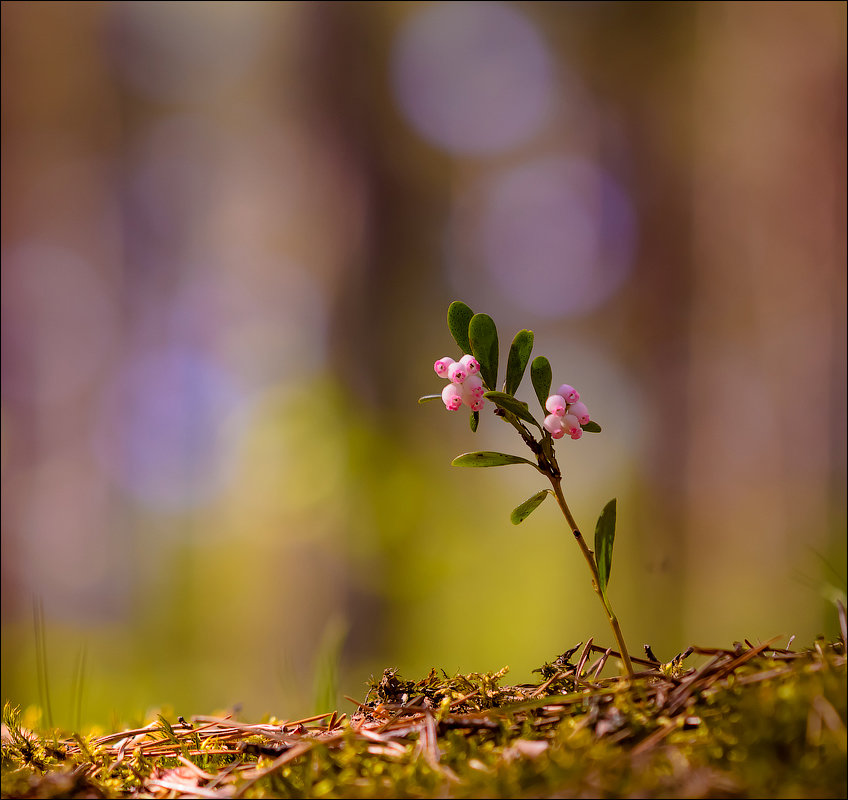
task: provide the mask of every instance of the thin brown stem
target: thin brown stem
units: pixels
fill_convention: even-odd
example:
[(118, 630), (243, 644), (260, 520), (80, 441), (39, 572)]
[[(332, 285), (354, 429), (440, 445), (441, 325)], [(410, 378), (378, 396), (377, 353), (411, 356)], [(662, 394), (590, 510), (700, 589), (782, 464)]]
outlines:
[(499, 408), (495, 412), (516, 429), (524, 441), (537, 457), (539, 471), (546, 475), (550, 481), (559, 506), (591, 571), (593, 588), (601, 602), (613, 631), (628, 677), (633, 678), (634, 670), (619, 623), (601, 586), (597, 565), (593, 551), (588, 547), (566, 502), (561, 487), (561, 474), (556, 461), (549, 435), (545, 434), (541, 441), (537, 441), (515, 415), (507, 410)]
[(593, 551), (588, 547), (566, 502), (561, 487), (561, 478), (548, 474), (551, 483), (559, 506), (587, 563), (592, 574), (593, 588), (600, 599), (611, 626), (623, 660), (628, 677), (632, 678), (634, 674), (632, 663), (621, 630), (619, 623), (605, 595), (601, 590), (600, 578)]

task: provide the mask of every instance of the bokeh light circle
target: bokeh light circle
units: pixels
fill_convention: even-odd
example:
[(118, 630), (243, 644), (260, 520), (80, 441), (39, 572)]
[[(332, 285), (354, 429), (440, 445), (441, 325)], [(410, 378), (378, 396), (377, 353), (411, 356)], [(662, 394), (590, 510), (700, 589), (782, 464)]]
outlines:
[(235, 380), (209, 356), (193, 348), (176, 346), (141, 353), (119, 371), (105, 393), (95, 440), (96, 455), (105, 470), (124, 492), (154, 511), (185, 511), (208, 503), (230, 482), (234, 461), (234, 454), (246, 416), (246, 398)]
[(414, 13), (397, 35), (393, 48), (392, 77), (396, 101), (406, 118), (422, 137), (456, 155), (494, 154), (520, 144), (536, 133), (549, 116), (556, 92), (552, 60), (547, 46), (535, 25), (517, 8), (499, 2), (453, 2), (434, 4)]
[(482, 282), (496, 290), (502, 300), (534, 315), (561, 317), (590, 312), (607, 300), (627, 280), (634, 262), (638, 223), (632, 202), (621, 184), (598, 164), (582, 158), (550, 157), (526, 162), (482, 181), (460, 205), (451, 233), (451, 247), (456, 251), (449, 260), (452, 282), (464, 296), (474, 296)]

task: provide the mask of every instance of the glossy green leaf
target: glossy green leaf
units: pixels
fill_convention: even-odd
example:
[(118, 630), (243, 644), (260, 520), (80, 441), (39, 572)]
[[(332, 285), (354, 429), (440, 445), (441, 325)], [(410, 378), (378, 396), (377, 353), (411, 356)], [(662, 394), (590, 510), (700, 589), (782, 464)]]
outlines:
[(521, 419), (537, 426), (540, 427), (539, 423), (532, 416), (529, 411), (527, 404), (504, 392), (492, 391), (486, 391), (483, 396), (502, 408), (511, 412)]
[(470, 427), (472, 432), (476, 432), (479, 424), (479, 411), (472, 411), (470, 417)]
[(418, 403), (421, 404), (435, 400), (439, 400), (442, 399), (441, 394), (432, 394), (430, 395), (425, 395), (418, 398)]
[(548, 494), (553, 492), (549, 489), (545, 489), (538, 492), (518, 506), (511, 512), (510, 519), (514, 525), (518, 525), (532, 513), (545, 499)]
[(520, 384), (529, 361), (534, 341), (534, 335), (532, 331), (523, 329), (516, 334), (509, 351), (506, 371), (505, 390), (507, 394), (514, 395)]
[(477, 451), (463, 454), (457, 457), (452, 461), (452, 465), (456, 466), (473, 467), (488, 467), (517, 464), (528, 464), (537, 469), (539, 468), (535, 463), (521, 457), (492, 451)]
[(498, 358), (498, 337), (495, 324), (491, 317), (486, 314), (479, 313), (473, 316), (469, 324), (468, 332), (472, 353), (480, 365), (480, 373), (484, 382), (489, 389), (495, 389), (497, 384)]
[(474, 313), (471, 308), (461, 301), (455, 301), (450, 304), (447, 314), (447, 322), (450, 333), (463, 353), (472, 354), (472, 350), (469, 338), (469, 325)]
[(537, 356), (533, 361), (531, 365), (531, 380), (538, 399), (543, 409), (545, 409), (545, 404), (550, 393), (552, 378), (552, 372), (550, 364), (547, 358), (543, 356)]
[(589, 433), (600, 433), (602, 430), (601, 426), (595, 421), (591, 421), (581, 426), (582, 430)]
[(600, 582), (600, 590), (604, 595), (609, 581), (611, 566), (613, 545), (615, 536), (616, 514), (616, 499), (614, 498), (606, 504), (597, 522), (595, 532), (595, 556)]

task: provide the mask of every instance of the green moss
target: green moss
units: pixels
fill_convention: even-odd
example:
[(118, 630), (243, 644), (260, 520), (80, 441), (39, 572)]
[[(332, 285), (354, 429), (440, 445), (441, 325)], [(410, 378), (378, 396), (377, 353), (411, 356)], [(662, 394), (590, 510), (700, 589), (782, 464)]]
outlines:
[(161, 715), (143, 727), (102, 737), (37, 733), (23, 729), (19, 712), (6, 705), (3, 718), (2, 797), (119, 797), (170, 792), (170, 796), (370, 798), (595, 796), (706, 797), (846, 797), (846, 674), (844, 644), (818, 642), (804, 653), (740, 644), (732, 650), (692, 649), (699, 666), (689, 667), (682, 656), (667, 665), (635, 658), (643, 668), (631, 683), (617, 677), (600, 677), (606, 657), (603, 648), (579, 646), (540, 668), (540, 684), (504, 686), (507, 670), (451, 676), (434, 669), (421, 680), (407, 680), (391, 669), (372, 681), (367, 695), (351, 718), (337, 714), (282, 724), (275, 721), (251, 724), (201, 717), (174, 722)]

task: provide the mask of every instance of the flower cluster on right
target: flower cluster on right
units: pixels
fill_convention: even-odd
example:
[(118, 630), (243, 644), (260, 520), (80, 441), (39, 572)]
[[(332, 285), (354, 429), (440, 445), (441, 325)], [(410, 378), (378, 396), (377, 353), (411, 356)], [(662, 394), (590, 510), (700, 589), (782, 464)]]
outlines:
[(544, 427), (555, 440), (561, 438), (567, 434), (574, 440), (579, 439), (583, 433), (581, 425), (590, 422), (590, 416), (587, 408), (584, 403), (579, 400), (580, 395), (573, 387), (567, 384), (562, 384), (557, 392), (548, 397), (545, 406), (548, 413), (543, 423)]

